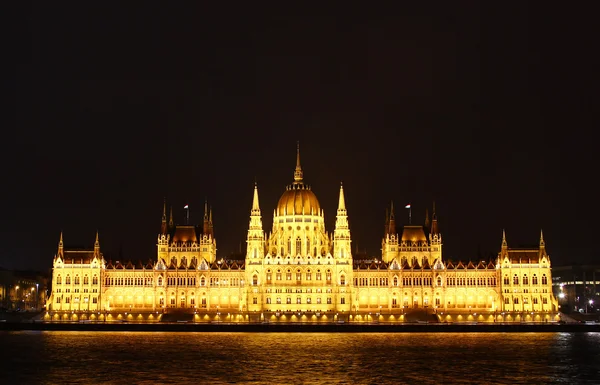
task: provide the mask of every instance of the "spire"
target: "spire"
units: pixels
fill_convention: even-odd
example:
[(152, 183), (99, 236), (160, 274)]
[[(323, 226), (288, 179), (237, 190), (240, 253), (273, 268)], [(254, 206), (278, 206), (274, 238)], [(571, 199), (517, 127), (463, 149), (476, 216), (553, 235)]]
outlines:
[(173, 215), (173, 210), (171, 205), (170, 209), (169, 224), (168, 223), (169, 227), (169, 228), (173, 228), (174, 224)]
[(338, 208), (338, 212), (341, 210), (346, 210), (344, 193), (343, 189), (343, 185), (344, 184), (340, 183), (340, 191)]
[(503, 228), (502, 233), (502, 248), (507, 248), (507, 243), (506, 238), (505, 231)]
[(392, 234), (396, 234), (395, 219), (393, 203), (393, 201), (391, 201), (390, 211), (389, 224), (389, 233)]
[(161, 234), (166, 234), (167, 232), (167, 215), (166, 196), (164, 199), (163, 210), (163, 212), (161, 222)]
[(384, 232), (384, 236), (388, 235), (389, 233), (389, 212), (387, 207), (386, 206), (385, 215), (385, 219)]
[(430, 227), (429, 213), (427, 208), (426, 207), (425, 218), (425, 224), (424, 224), (427, 229)]
[(205, 198), (204, 212), (203, 223), (203, 234), (204, 234), (208, 235), (210, 230), (209, 225), (210, 225), (209, 218), (209, 210), (207, 200), (207, 198)]
[(97, 229), (96, 236), (94, 247), (94, 256), (99, 257), (100, 257), (100, 250), (99, 237), (99, 233)]
[(540, 230), (540, 244), (539, 242), (540, 248), (546, 247), (545, 246), (545, 242), (543, 236), (543, 230)]
[(300, 163), (300, 159), (299, 140), (297, 143), (297, 157), (296, 166), (294, 174), (294, 184), (302, 184), (303, 178), (303, 174)]
[(209, 213), (208, 210), (207, 198), (205, 197), (204, 214), (204, 220), (206, 223), (209, 219), (208, 218)]
[(209, 211), (209, 223), (211, 226), (212, 228), (212, 221), (213, 223), (212, 216), (212, 206), (210, 206)]
[(258, 191), (257, 184), (255, 181), (254, 190), (253, 201), (252, 206), (251, 215), (260, 215), (260, 211), (259, 202)]
[(57, 258), (58, 257), (62, 258), (63, 256), (63, 233), (61, 230), (58, 246)]
[(431, 229), (430, 233), (433, 234), (438, 234), (439, 232), (438, 222), (436, 213), (435, 204), (435, 200), (433, 203), (432, 217), (431, 222)]

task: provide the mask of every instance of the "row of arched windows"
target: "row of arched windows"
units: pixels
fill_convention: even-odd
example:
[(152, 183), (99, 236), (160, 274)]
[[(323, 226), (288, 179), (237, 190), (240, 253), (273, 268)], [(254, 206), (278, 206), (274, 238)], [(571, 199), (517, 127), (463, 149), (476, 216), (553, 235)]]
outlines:
[[(81, 284), (81, 281), (79, 275), (75, 275), (73, 284), (77, 285)], [(71, 282), (71, 277), (70, 275), (66, 275), (65, 280), (65, 284), (70, 286)], [(88, 285), (89, 283), (89, 279), (88, 275), (84, 275), (83, 279), (83, 283), (84, 285)], [(97, 286), (98, 282), (98, 277), (99, 276), (95, 275), (92, 278), (92, 284)], [(56, 276), (56, 284), (62, 284), (62, 278), (60, 274)]]

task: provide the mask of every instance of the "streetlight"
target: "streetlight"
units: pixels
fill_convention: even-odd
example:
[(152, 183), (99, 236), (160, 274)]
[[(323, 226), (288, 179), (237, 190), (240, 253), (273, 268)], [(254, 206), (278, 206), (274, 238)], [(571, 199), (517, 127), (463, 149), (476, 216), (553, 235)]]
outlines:
[(18, 305), (20, 301), (19, 298), (18, 289), (19, 291), (19, 285), (16, 285), (15, 290), (16, 299), (17, 305)]
[(39, 283), (36, 283), (36, 311), (39, 310)]

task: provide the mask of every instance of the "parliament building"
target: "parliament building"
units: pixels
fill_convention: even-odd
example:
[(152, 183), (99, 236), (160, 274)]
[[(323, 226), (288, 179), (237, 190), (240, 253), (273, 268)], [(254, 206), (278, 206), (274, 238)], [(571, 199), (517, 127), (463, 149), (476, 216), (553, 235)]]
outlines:
[(504, 231), (496, 260), (453, 262), (442, 258), (443, 242), (434, 206), (431, 219), (427, 216), (424, 224), (396, 227), (393, 206), (387, 214), (380, 258), (354, 259), (351, 250), (351, 236), (343, 186), (340, 186), (335, 226), (332, 233), (325, 229), (324, 212), (309, 185), (305, 184), (298, 151), (293, 181), (284, 191), (274, 211), (272, 230), (267, 233), (263, 228), (258, 188), (255, 183), (250, 211), (245, 260), (236, 261), (218, 258), (211, 211), (206, 206), (202, 225), (175, 225), (171, 209), (169, 218), (165, 201), (157, 244), (156, 258), (145, 262), (104, 260), (97, 233), (93, 250), (70, 250), (64, 248), (61, 234), (53, 264), (52, 291), (46, 303), (46, 321), (163, 322), (185, 319), (189, 322), (302, 322), (306, 323), (349, 322), (376, 323), (432, 322), (552, 322), (558, 321), (558, 303), (552, 292), (551, 266), (542, 233), (536, 248), (509, 248)]

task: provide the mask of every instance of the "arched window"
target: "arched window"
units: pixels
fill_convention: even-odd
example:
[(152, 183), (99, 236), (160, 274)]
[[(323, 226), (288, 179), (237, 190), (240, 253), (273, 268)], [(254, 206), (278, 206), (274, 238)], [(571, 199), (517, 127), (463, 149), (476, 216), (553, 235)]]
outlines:
[(504, 285), (509, 285), (510, 283), (509, 277), (506, 275), (505, 274), (503, 281)]
[(200, 286), (205, 286), (206, 284), (206, 280), (204, 276), (202, 276), (200, 280)]
[(341, 275), (340, 278), (340, 283), (341, 285), (345, 285), (346, 283), (345, 279), (345, 275)]
[(192, 263), (195, 267), (197, 264), (197, 257), (195, 256), (194, 255), (191, 259), (191, 265)]
[(524, 275), (523, 278), (523, 283), (524, 285), (528, 285), (528, 279), (527, 275)]
[(74, 284), (78, 285), (79, 283), (80, 285), (80, 279), (78, 275), (76, 275), (74, 279)]
[(306, 280), (308, 281), (312, 279), (311, 272), (310, 268), (308, 271), (307, 269), (306, 276)]
[(514, 285), (518, 285), (519, 283), (519, 279), (517, 275), (515, 274), (513, 278), (513, 283)]
[(157, 285), (160, 286), (162, 286), (163, 282), (163, 277), (161, 276), (159, 276), (157, 281)]
[(401, 265), (405, 265), (403, 264), (407, 263), (407, 259), (404, 255), (401, 259)]
[(269, 270), (267, 270), (266, 279), (268, 284), (270, 284), (272, 281), (272, 272)]
[(176, 257), (172, 257), (171, 260), (171, 264), (176, 265)]
[(538, 283), (538, 278), (535, 273), (532, 278), (532, 283), (533, 285), (537, 285)]
[(547, 285), (547, 278), (545, 274), (543, 274), (542, 277), (542, 285)]
[(276, 279), (277, 281), (281, 281), (282, 279), (282, 277), (281, 270), (277, 270), (276, 275)]
[(437, 279), (437, 286), (442, 286), (442, 278), (438, 276)]
[(182, 257), (181, 261), (181, 265), (187, 267), (187, 259), (184, 255), (184, 257)]
[(413, 267), (417, 265), (417, 262), (418, 260), (416, 256), (413, 256), (412, 259), (411, 266), (413, 266)]
[(71, 282), (70, 276), (68, 274), (65, 279), (65, 284), (70, 284)]
[(292, 279), (292, 274), (290, 269), (289, 268), (286, 272), (286, 279), (287, 281), (291, 281)]
[(332, 271), (328, 270), (326, 272), (326, 281), (327, 283), (331, 283), (331, 272)]
[(61, 274), (59, 274), (56, 279), (57, 283), (57, 284), (61, 284), (62, 283), (62, 279), (60, 275)]
[(307, 239), (307, 244), (306, 251), (307, 249), (307, 254), (310, 253), (310, 239)]
[(255, 273), (255, 275), (253, 275), (253, 277), (252, 281), (254, 286), (256, 286), (258, 283), (258, 277)]
[(296, 281), (300, 282), (301, 280), (301, 271), (299, 268), (296, 273)]
[(257, 258), (258, 256), (258, 251), (255, 247), (253, 250), (253, 258)]
[(296, 242), (296, 253), (297, 255), (301, 254), (301, 243), (302, 245), (301, 238), (299, 237), (297, 237)]
[(83, 284), (85, 285), (89, 284), (89, 277), (86, 275), (85, 275), (83, 280)]
[(319, 270), (317, 270), (316, 275), (316, 280), (322, 280), (321, 271)]
[(291, 237), (288, 237), (287, 244), (287, 249), (288, 247), (287, 251), (289, 255), (290, 254), (292, 253), (291, 248), (292, 246), (291, 241)]
[(95, 274), (92, 279), (92, 283), (93, 285), (97, 285), (98, 283), (98, 278)]

